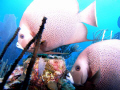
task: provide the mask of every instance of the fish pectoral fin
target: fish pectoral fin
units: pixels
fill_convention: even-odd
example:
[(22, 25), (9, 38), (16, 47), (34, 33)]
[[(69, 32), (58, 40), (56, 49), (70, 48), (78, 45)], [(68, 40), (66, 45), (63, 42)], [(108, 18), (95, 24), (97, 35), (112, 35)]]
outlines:
[(44, 40), (40, 42), (40, 45), (43, 44), (47, 43), (46, 42), (46, 40)]
[(64, 53), (56, 52), (48, 51), (44, 53), (47, 54), (70, 54), (68, 53)]
[[(46, 45), (46, 40), (42, 40), (44, 41), (40, 41), (39, 44), (42, 45)], [(35, 40), (35, 42), (36, 42), (36, 41)]]
[(89, 81), (93, 83), (93, 84), (97, 84), (99, 82), (101, 74), (100, 72), (100, 68), (90, 79)]
[(44, 40), (40, 42), (40, 49), (44, 52), (46, 51), (43, 49), (45, 49), (47, 45), (47, 42), (48, 41)]

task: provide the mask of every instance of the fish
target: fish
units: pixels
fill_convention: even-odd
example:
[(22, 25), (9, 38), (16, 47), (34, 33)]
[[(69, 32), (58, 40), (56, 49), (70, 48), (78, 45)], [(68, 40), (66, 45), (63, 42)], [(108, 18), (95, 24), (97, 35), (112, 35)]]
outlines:
[[(96, 9), (95, 11), (96, 6), (96, 2), (95, 1), (88, 6), (83, 11), (79, 12), (79, 6), (77, 0), (33, 0), (33, 1), (27, 8), (23, 14), (22, 18), (21, 19), (19, 27), (21, 28), (21, 29), (18, 34), (18, 41), (16, 45), (19, 48), (24, 49), (27, 44), (37, 33), (42, 22), (42, 20), (44, 16), (48, 18), (47, 19), (42, 36), (42, 37), (39, 50), (38, 49), (38, 53), (43, 53), (48, 52), (52, 50), (61, 46), (80, 42), (89, 41), (89, 39), (87, 39), (87, 29), (83, 22), (93, 26), (97, 26), (96, 13)], [(28, 51), (32, 53), (35, 46), (34, 42), (30, 47)]]
[(110, 40), (106, 40), (99, 42), (93, 44), (89, 46), (80, 54), (76, 60), (76, 61), (73, 66), (69, 74), (71, 74), (72, 78), (67, 77), (67, 79), (71, 80), (71, 82), (77, 85), (83, 85), (90, 79), (92, 80), (92, 77), (94, 77), (93, 81), (90, 81), (95, 85), (98, 90), (119, 90), (120, 88), (120, 56), (120, 40), (116, 39), (112, 39)]
[(117, 24), (120, 29), (120, 15), (118, 18)]

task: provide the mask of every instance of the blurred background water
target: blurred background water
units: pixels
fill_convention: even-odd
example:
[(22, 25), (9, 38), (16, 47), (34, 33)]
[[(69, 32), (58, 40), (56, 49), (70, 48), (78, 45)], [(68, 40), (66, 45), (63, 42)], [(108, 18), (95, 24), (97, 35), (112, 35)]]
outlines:
[[(17, 27), (19, 27), (20, 20), (24, 12), (27, 7), (33, 0), (0, 0), (0, 53), (1, 53), (5, 45), (10, 39), (13, 35)], [(116, 38), (119, 39), (119, 32), (120, 28), (118, 26), (117, 22), (120, 15), (120, 10), (119, 12), (120, 6), (120, 0), (96, 0), (96, 15), (98, 27), (94, 27), (89, 25), (86, 25), (89, 32), (89, 38), (93, 38), (93, 33), (95, 34), (94, 30), (107, 30), (105, 34), (105, 37), (111, 35), (111, 30), (112, 32), (112, 38), (115, 34), (116, 36)], [(12, 43), (5, 54), (3, 58), (3, 59), (5, 62), (8, 58), (8, 62), (9, 64), (14, 62), (14, 60), (18, 57), (22, 50), (21, 50), (16, 47), (17, 37), (16, 38)], [(68, 69), (72, 69), (71, 68), (80, 52), (86, 48), (88, 46), (94, 42), (81, 42), (83, 43), (78, 43), (80, 48), (81, 48), (81, 51), (72, 53), (70, 57), (67, 59), (66, 60), (66, 64), (68, 68)], [(84, 10), (88, 5), (94, 1), (95, 0), (78, 0), (79, 6), (80, 11)], [(26, 56), (25, 54), (23, 58), (25, 58), (27, 57), (27, 53)], [(21, 59), (20, 64), (22, 64), (22, 60)], [(110, 39), (109, 37), (108, 39)]]

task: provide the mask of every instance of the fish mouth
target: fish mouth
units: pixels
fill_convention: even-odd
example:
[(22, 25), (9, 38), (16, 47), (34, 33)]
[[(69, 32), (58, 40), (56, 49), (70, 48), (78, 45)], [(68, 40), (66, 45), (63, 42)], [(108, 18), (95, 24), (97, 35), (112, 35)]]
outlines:
[(24, 49), (17, 41), (16, 46), (16, 47), (22, 49), (23, 50)]
[(74, 81), (72, 76), (71, 73), (68, 73), (66, 77), (67, 81), (68, 79), (73, 85), (74, 83)]

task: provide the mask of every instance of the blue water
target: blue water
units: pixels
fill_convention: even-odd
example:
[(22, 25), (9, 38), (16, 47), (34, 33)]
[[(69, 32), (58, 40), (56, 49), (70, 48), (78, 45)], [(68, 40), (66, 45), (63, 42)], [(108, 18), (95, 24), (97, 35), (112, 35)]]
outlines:
[[(0, 0), (0, 54), (3, 49), (3, 48), (10, 38), (11, 38), (15, 31), (18, 26), (19, 28), (19, 23), (22, 16), (22, 15), (27, 7), (33, 0)], [(120, 0), (96, 0), (96, 14), (98, 27), (94, 27), (89, 25), (86, 25), (89, 32), (88, 33), (88, 37), (92, 39), (93, 37), (93, 32), (97, 30), (105, 29), (109, 30), (105, 33), (105, 36), (109, 36), (112, 30), (112, 36), (113, 38), (114, 34), (119, 33), (116, 35), (120, 36), (119, 35), (120, 28), (117, 26), (117, 22), (119, 15), (120, 17), (120, 10), (119, 12), (120, 6)], [(10, 64), (11, 63), (14, 62), (15, 58), (21, 53), (21, 50), (17, 48), (16, 47), (15, 45), (17, 41), (17, 37), (9, 48), (8, 50), (3, 58), (4, 60), (8, 59)], [(78, 0), (79, 5), (80, 7), (80, 11), (84, 10), (88, 5), (94, 1), (95, 0)], [(72, 65), (80, 52), (76, 53), (73, 53), (69, 59), (65, 61), (67, 62), (65, 63), (70, 63), (71, 58), (75, 59), (74, 60), (72, 63)], [(79, 44), (82, 49), (83, 50), (93, 42), (82, 42), (84, 43), (79, 43)], [(25, 55), (24, 57), (26, 57)], [(76, 57), (73, 57), (74, 56)]]

